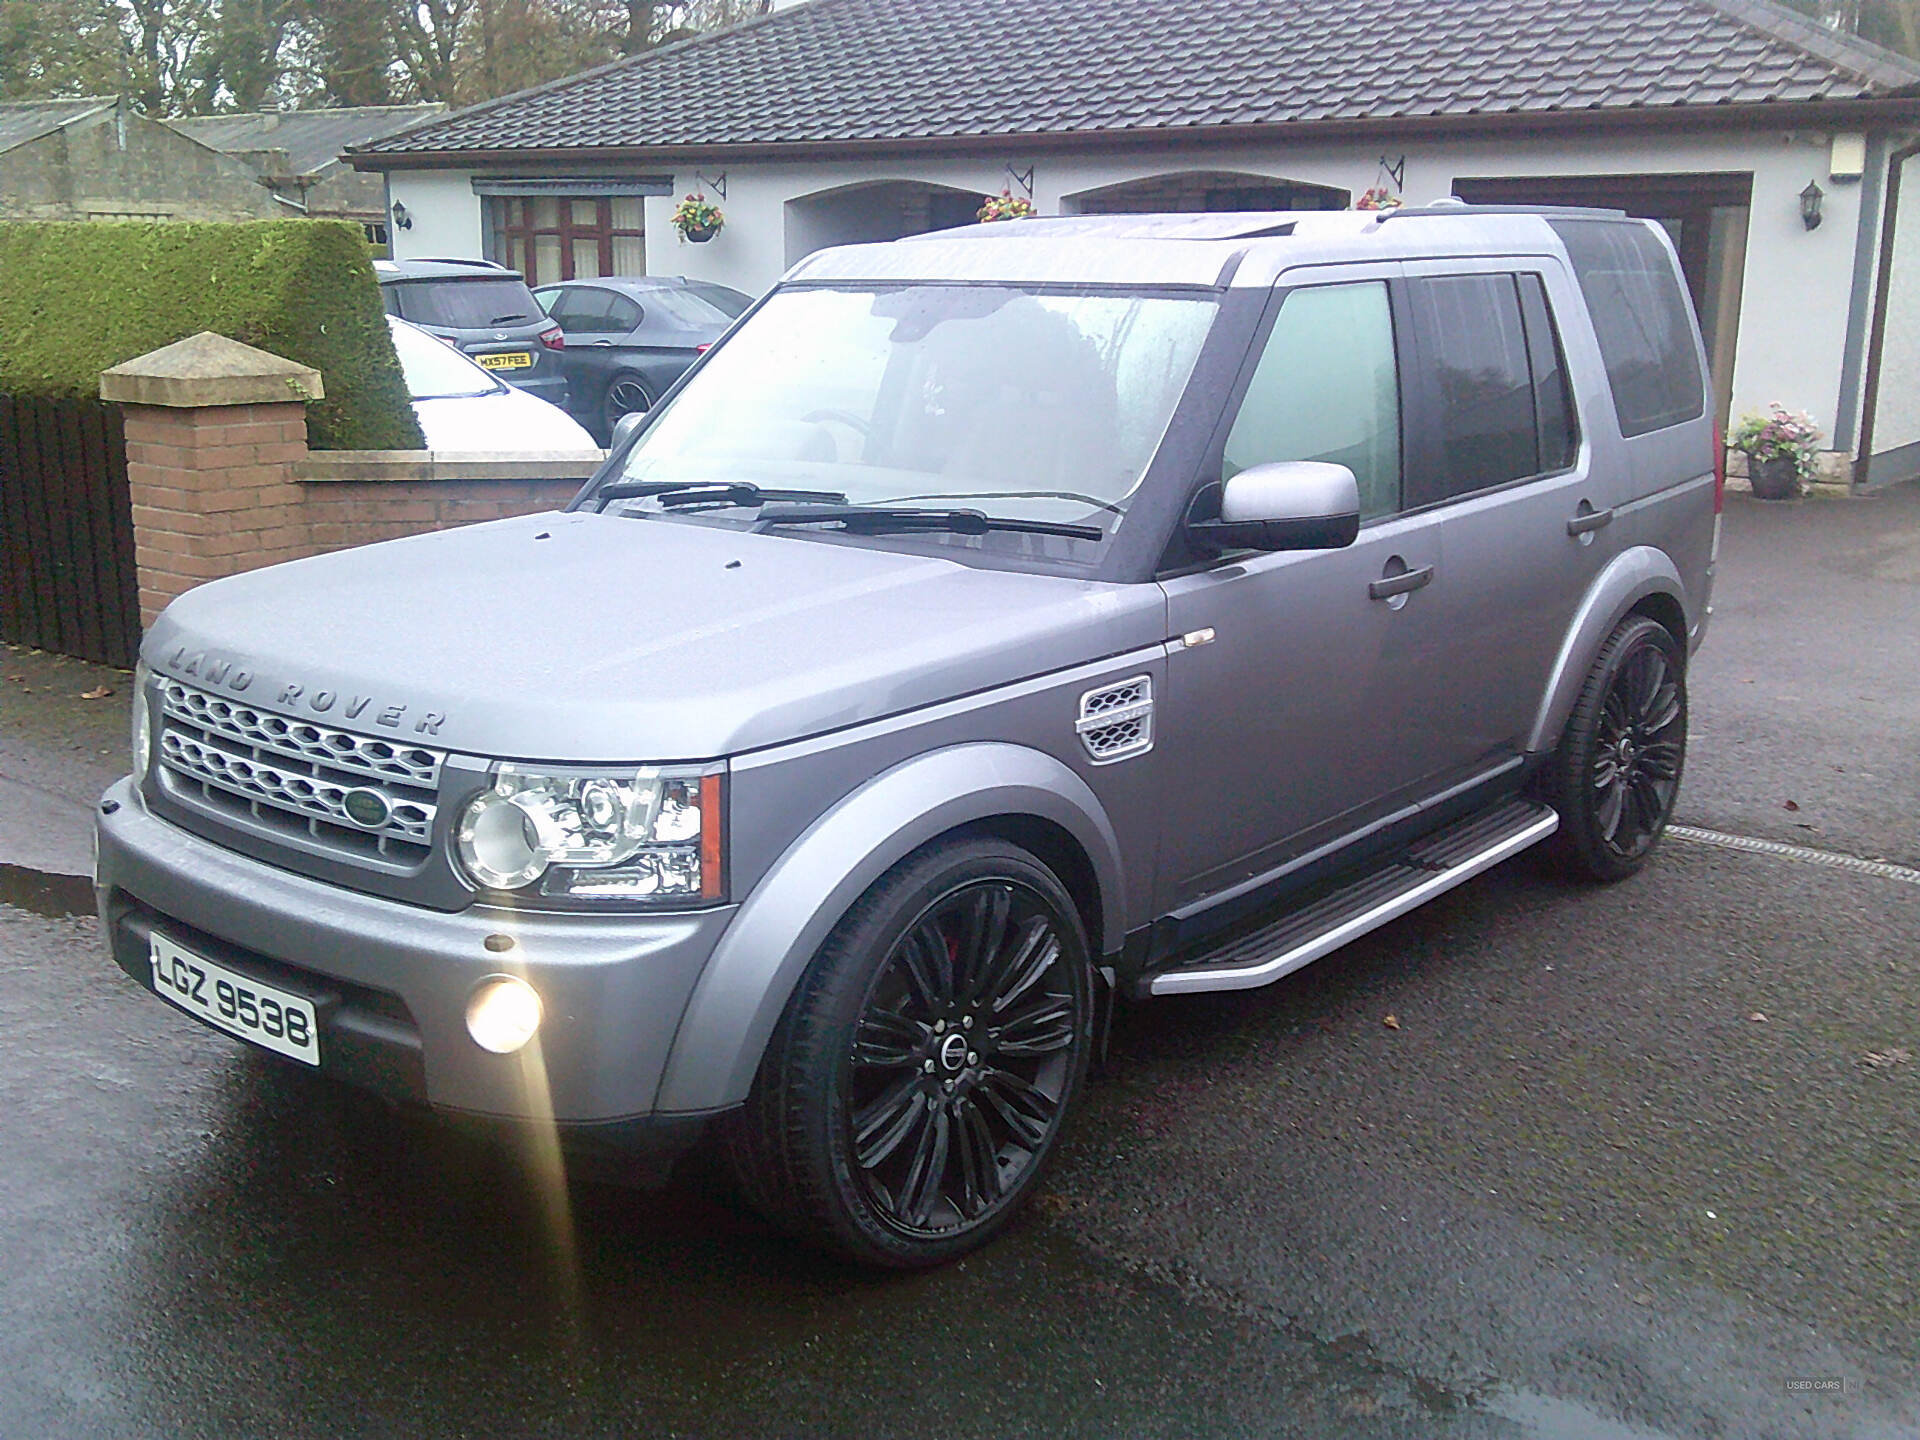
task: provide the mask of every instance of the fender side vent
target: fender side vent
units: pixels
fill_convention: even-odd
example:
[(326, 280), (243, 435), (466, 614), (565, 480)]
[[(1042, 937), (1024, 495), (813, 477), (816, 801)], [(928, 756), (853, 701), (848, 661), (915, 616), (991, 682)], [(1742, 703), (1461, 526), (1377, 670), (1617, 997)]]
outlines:
[(1097, 764), (1111, 763), (1145, 753), (1153, 747), (1153, 701), (1150, 675), (1141, 675), (1084, 693), (1080, 701), (1076, 730), (1091, 760)]

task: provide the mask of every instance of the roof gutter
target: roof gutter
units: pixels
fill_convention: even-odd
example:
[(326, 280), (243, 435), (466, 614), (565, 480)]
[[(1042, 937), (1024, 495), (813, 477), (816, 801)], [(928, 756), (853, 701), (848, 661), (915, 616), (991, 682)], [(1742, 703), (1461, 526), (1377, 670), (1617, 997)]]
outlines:
[(348, 150), (343, 157), (355, 170), (373, 172), (545, 163), (590, 164), (800, 161), (887, 156), (958, 156), (992, 152), (1070, 152), (1097, 149), (1163, 150), (1196, 145), (1355, 138), (1434, 139), (1520, 134), (1601, 134), (1659, 129), (1863, 129), (1920, 124), (1920, 94), (1868, 99), (1766, 102), (1746, 105), (1697, 105), (1438, 116), (1408, 116), (1250, 124), (1043, 132), (995, 133), (855, 140), (623, 146), (460, 148), (404, 151)]

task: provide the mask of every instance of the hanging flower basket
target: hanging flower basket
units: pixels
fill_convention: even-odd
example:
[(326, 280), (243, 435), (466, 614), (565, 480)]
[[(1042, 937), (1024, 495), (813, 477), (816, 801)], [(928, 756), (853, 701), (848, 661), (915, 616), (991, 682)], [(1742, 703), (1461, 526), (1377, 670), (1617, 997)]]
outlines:
[(984, 223), (1031, 218), (1037, 213), (1032, 201), (1024, 197), (1014, 197), (1009, 189), (1003, 189), (1000, 195), (987, 197), (977, 213), (978, 220)]
[(1384, 186), (1375, 186), (1367, 190), (1354, 204), (1354, 209), (1361, 211), (1381, 211), (1399, 209), (1403, 203), (1401, 197)]
[(696, 192), (685, 196), (669, 218), (685, 242), (704, 243), (712, 239), (724, 226), (724, 216), (720, 208), (707, 200), (704, 194)]

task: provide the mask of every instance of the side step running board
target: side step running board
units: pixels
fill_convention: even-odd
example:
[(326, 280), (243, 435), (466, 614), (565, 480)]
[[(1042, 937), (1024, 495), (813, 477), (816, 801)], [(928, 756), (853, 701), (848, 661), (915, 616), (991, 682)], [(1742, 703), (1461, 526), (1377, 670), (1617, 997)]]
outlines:
[(1367, 873), (1302, 910), (1287, 914), (1263, 928), (1239, 935), (1213, 949), (1198, 952), (1184, 965), (1152, 975), (1146, 993), (1157, 995), (1254, 988), (1268, 984), (1412, 910), (1550, 836), (1559, 826), (1558, 816), (1548, 805), (1515, 799), (1475, 815), (1420, 841), (1396, 860)]

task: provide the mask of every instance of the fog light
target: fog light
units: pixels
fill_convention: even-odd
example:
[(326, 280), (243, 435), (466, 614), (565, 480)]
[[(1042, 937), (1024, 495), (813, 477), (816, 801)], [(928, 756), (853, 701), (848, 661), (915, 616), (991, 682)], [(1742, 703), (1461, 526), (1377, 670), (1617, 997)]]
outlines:
[(475, 990), (467, 1006), (466, 1021), (471, 1037), (482, 1048), (494, 1053), (509, 1054), (521, 1049), (532, 1039), (542, 1020), (542, 1007), (538, 994), (525, 982), (514, 977), (496, 976), (483, 981)]

